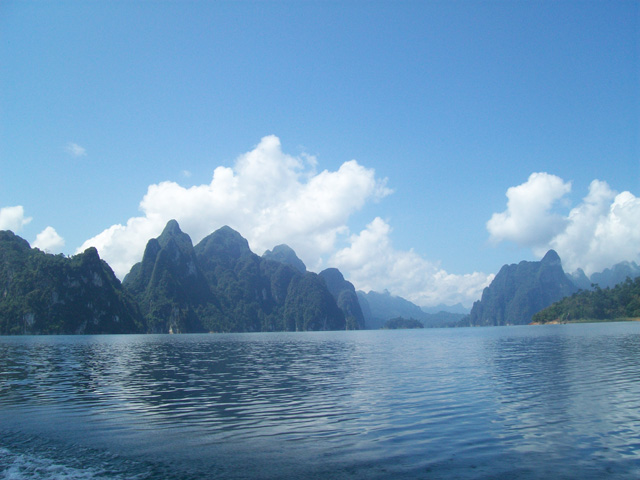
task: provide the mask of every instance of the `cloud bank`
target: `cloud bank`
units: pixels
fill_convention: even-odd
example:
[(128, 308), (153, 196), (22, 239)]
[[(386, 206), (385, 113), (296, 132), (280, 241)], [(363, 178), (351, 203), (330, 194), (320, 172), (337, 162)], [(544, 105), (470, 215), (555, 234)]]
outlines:
[(581, 267), (587, 275), (600, 271), (622, 261), (640, 261), (640, 199), (627, 191), (618, 193), (611, 189), (606, 182), (595, 180), (590, 184), (588, 193), (579, 204), (563, 216), (553, 209), (562, 206), (572, 185), (555, 176), (544, 173), (533, 173), (525, 183), (507, 190), (507, 208), (504, 212), (494, 214), (486, 225), (493, 242), (512, 241), (519, 245), (531, 248), (536, 255), (542, 256), (550, 248), (555, 249), (561, 257), (565, 270), (571, 273)]
[(471, 274), (459, 275), (450, 274), (417, 254), (413, 250), (403, 251), (394, 249), (390, 239), (391, 228), (387, 222), (377, 217), (359, 234), (351, 236), (349, 246), (338, 251), (331, 257), (331, 263), (343, 271), (349, 272), (349, 280), (365, 291), (380, 291), (387, 289), (394, 294), (401, 296), (421, 306), (433, 306), (443, 303), (450, 305), (460, 303), (470, 308), (472, 301), (479, 299), (484, 288), (489, 285), (494, 276), (476, 272)]
[(215, 169), (210, 183), (187, 188), (170, 181), (150, 185), (140, 204), (141, 216), (129, 219), (125, 225), (114, 225), (84, 243), (79, 251), (93, 245), (99, 250), (101, 257), (107, 260), (119, 277), (123, 277), (134, 263), (140, 260), (148, 239), (159, 236), (168, 219), (176, 219), (195, 243), (221, 226), (228, 225), (241, 233), (248, 241), (253, 251), (260, 253), (280, 243), (288, 243), (311, 269), (318, 267), (323, 256), (334, 249), (338, 236), (348, 234), (347, 219), (368, 202), (379, 200), (392, 192), (386, 185), (386, 179), (376, 179), (374, 170), (365, 168), (353, 160), (343, 163), (337, 171), (316, 171), (315, 158), (304, 156), (296, 157), (283, 153), (279, 138), (268, 135), (251, 151), (238, 157), (233, 168), (221, 166)]
[(378, 217), (359, 234), (351, 235), (348, 225), (349, 218), (367, 203), (378, 201), (391, 193), (384, 179), (376, 178), (375, 171), (364, 167), (354, 160), (345, 162), (335, 171), (317, 171), (316, 159), (307, 155), (293, 156), (283, 153), (278, 137), (268, 135), (253, 150), (238, 157), (233, 167), (220, 166), (215, 169), (210, 183), (187, 188), (169, 181), (149, 186), (140, 204), (141, 215), (130, 219), (124, 224), (113, 225), (84, 243), (78, 252), (94, 245), (120, 278), (124, 277), (134, 263), (140, 261), (148, 239), (159, 236), (168, 219), (176, 219), (195, 244), (221, 226), (228, 225), (241, 233), (249, 242), (251, 249), (259, 254), (281, 243), (288, 243), (311, 270), (317, 271), (330, 266), (337, 266), (358, 289), (380, 291), (385, 289), (423, 305), (461, 302), (469, 307), (492, 277), (479, 273), (461, 276), (451, 275), (412, 251), (396, 251), (390, 242), (391, 227)]

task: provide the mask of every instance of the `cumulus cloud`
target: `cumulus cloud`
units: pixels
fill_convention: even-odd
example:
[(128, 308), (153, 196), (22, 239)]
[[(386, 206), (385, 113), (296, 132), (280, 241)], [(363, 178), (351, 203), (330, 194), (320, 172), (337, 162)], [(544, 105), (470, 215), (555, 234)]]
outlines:
[(590, 185), (588, 194), (579, 205), (572, 209), (567, 218), (567, 228), (551, 240), (549, 246), (557, 250), (562, 259), (566, 270), (571, 271), (582, 268), (587, 275), (600, 271), (622, 261), (640, 261), (640, 199), (627, 191), (620, 193), (613, 191), (606, 182), (595, 180)]
[(86, 149), (83, 147), (75, 143), (71, 142), (69, 142), (66, 146), (65, 148), (66, 152), (75, 157), (79, 157), (86, 156)]
[(561, 178), (543, 172), (541, 173), (533, 173), (525, 183), (508, 189), (506, 195), (508, 199), (507, 208), (504, 212), (494, 214), (486, 225), (492, 241), (496, 243), (506, 240), (512, 241), (521, 246), (534, 246), (547, 244), (556, 235), (566, 227), (566, 219), (560, 215), (553, 212), (552, 208), (556, 202), (571, 191), (571, 182), (565, 183)]
[[(570, 190), (570, 184), (557, 177), (544, 173), (532, 174), (527, 182), (507, 191), (508, 202), (506, 212), (494, 214), (486, 225), (493, 241), (510, 240), (531, 249), (540, 257), (550, 248), (555, 249), (561, 257), (565, 270), (570, 273), (581, 267), (587, 275), (600, 271), (622, 261), (640, 261), (640, 199), (627, 191), (618, 194), (604, 181), (595, 180), (590, 184), (588, 195), (565, 215), (556, 214), (553, 209)], [(527, 207), (526, 202), (532, 202)]]
[(121, 279), (134, 263), (140, 260), (147, 241), (159, 235), (168, 220), (175, 218), (196, 243), (220, 226), (228, 225), (237, 230), (248, 240), (253, 251), (259, 253), (280, 243), (288, 243), (310, 268), (319, 265), (322, 256), (332, 251), (339, 235), (347, 235), (347, 219), (368, 202), (378, 200), (392, 192), (386, 185), (386, 179), (377, 179), (374, 170), (363, 167), (354, 160), (345, 162), (337, 171), (317, 171), (315, 158), (304, 155), (295, 157), (282, 152), (280, 140), (274, 136), (267, 136), (251, 151), (238, 157), (233, 168), (220, 166), (215, 169), (210, 183), (186, 188), (174, 182), (168, 181), (149, 186), (140, 204), (141, 216), (129, 219), (125, 225), (114, 225), (84, 243), (78, 251), (95, 246)]
[(361, 233), (350, 236), (350, 245), (336, 252), (331, 259), (331, 264), (348, 273), (349, 280), (359, 289), (366, 291), (381, 291), (386, 289), (421, 306), (433, 306), (441, 303), (450, 304), (461, 303), (468, 307), (481, 296), (482, 290), (490, 283), (494, 276), (476, 272), (464, 275), (457, 275), (448, 273), (437, 265), (423, 258), (412, 250), (404, 251), (394, 249), (390, 238), (391, 228), (387, 222), (377, 216)]
[(44, 230), (37, 235), (36, 239), (33, 243), (32, 246), (48, 253), (59, 253), (65, 245), (65, 241), (56, 231), (53, 227), (47, 226)]
[(25, 217), (25, 214), (23, 206), (14, 206), (8, 207), (0, 208), (0, 230), (12, 230), (14, 233), (19, 231), (33, 219), (30, 217)]

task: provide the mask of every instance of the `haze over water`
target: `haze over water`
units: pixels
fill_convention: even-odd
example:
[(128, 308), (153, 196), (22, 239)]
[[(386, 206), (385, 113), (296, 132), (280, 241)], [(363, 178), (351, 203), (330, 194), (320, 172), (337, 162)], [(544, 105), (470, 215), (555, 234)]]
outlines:
[(0, 337), (0, 478), (136, 479), (281, 478), (639, 478), (640, 465), (640, 323), (634, 323), (469, 329), (159, 336)]

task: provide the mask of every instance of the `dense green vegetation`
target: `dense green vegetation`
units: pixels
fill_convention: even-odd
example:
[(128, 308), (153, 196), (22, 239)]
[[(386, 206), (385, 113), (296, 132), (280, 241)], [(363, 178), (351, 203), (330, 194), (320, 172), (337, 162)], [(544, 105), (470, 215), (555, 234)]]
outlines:
[[(206, 331), (213, 332), (239, 332), (311, 330), (357, 328), (346, 324), (344, 314), (328, 291), (324, 280), (318, 275), (287, 263), (271, 260), (268, 255), (262, 258), (251, 252), (247, 240), (231, 228), (223, 227), (205, 238), (194, 248), (188, 235), (182, 232), (176, 221), (170, 221), (160, 237), (149, 241), (142, 262), (135, 265), (122, 283), (138, 301), (145, 316), (149, 331), (178, 333)], [(287, 247), (277, 249), (285, 252), (289, 261), (294, 261), (295, 253)]]
[[(353, 306), (343, 301), (341, 292), (337, 300), (346, 305), (344, 312), (338, 305), (322, 277), (298, 266), (260, 257), (251, 252), (245, 238), (227, 226), (211, 234), (194, 247), (189, 236), (181, 231), (176, 221), (170, 221), (160, 236), (148, 242), (142, 261), (134, 266), (121, 284), (107, 264), (100, 259), (95, 248), (70, 258), (60, 255), (51, 255), (31, 248), (27, 242), (11, 232), (0, 232), (0, 334), (152, 333), (223, 332), (330, 330), (362, 327), (352, 314)], [(294, 261), (295, 253), (286, 251), (289, 261)], [(349, 322), (345, 321), (345, 311), (349, 316)]]
[(612, 288), (601, 289), (597, 284), (592, 291), (580, 291), (559, 301), (535, 314), (531, 320), (535, 323), (564, 322), (586, 321), (591, 320), (600, 321), (633, 318), (640, 318), (640, 276), (634, 280), (630, 278)]
[(382, 328), (385, 329), (407, 329), (424, 328), (424, 325), (419, 321), (413, 318), (409, 318), (397, 317), (386, 321)]
[(125, 291), (109, 266), (100, 259), (95, 248), (89, 248), (84, 253), (68, 258), (62, 255), (51, 255), (30, 247), (26, 241), (9, 231), (0, 231), (0, 334), (59, 334), (82, 333), (87, 334), (140, 332), (144, 329), (142, 316), (136, 304)]
[[(247, 240), (231, 228), (224, 227), (211, 234), (194, 247), (189, 236), (181, 231), (177, 222), (171, 220), (159, 237), (148, 241), (142, 261), (134, 266), (121, 284), (107, 263), (100, 259), (94, 247), (76, 256), (53, 255), (31, 248), (27, 242), (9, 231), (0, 231), (0, 334), (186, 333), (191, 332), (246, 332), (356, 329), (367, 328), (421, 328), (425, 326), (450, 326), (461, 317), (457, 314), (428, 314), (412, 303), (388, 293), (357, 292), (337, 269), (328, 269), (318, 274), (310, 273), (289, 247), (282, 245), (260, 257), (251, 252)], [(524, 262), (503, 267), (471, 311), (459, 324), (472, 326), (581, 321), (640, 317), (640, 277), (615, 286), (574, 293), (577, 287), (565, 276), (557, 253), (551, 251), (539, 262)], [(609, 278), (638, 267), (628, 262), (605, 272)]]

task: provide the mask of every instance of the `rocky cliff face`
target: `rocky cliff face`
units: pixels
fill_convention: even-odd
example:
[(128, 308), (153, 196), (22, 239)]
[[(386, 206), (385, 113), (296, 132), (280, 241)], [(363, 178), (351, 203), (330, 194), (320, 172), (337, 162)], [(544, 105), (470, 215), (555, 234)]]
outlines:
[(556, 251), (550, 250), (540, 262), (529, 262), (525, 261), (515, 264), (503, 266), (490, 285), (484, 290), (480, 301), (475, 302), (469, 316), (462, 323), (473, 326), (514, 325), (530, 323), (532, 317), (535, 313), (557, 301), (575, 292), (577, 288), (568, 278), (562, 268), (561, 261)]
[(0, 231), (0, 334), (87, 334), (140, 332), (144, 330), (142, 315), (134, 301), (125, 291), (109, 266), (101, 260), (95, 248), (89, 248), (84, 253), (68, 258), (62, 255), (51, 255), (31, 248), (27, 242), (9, 231)]
[(365, 319), (353, 284), (345, 280), (341, 272), (335, 268), (328, 268), (318, 274), (324, 279), (329, 291), (344, 314), (348, 329), (365, 329)]

